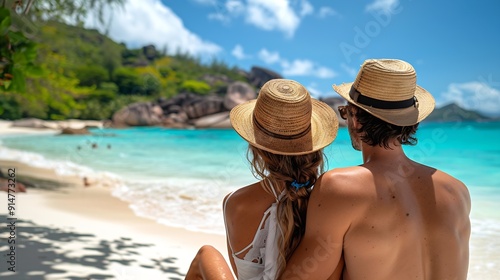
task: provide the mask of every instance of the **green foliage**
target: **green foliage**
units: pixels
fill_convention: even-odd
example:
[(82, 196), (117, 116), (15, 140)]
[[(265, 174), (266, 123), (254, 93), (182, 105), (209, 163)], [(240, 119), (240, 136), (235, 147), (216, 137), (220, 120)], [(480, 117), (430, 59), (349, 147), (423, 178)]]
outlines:
[(116, 94), (118, 91), (118, 87), (115, 83), (109, 82), (104, 82), (100, 84), (100, 89), (105, 90), (103, 91), (113, 92), (111, 93)]
[(122, 62), (121, 51), (122, 53), (122, 46), (115, 43), (108, 38), (103, 42), (101, 49), (101, 54), (102, 60), (101, 58), (102, 65), (108, 72), (108, 77), (111, 77), (115, 69), (121, 66)]
[[(22, 103), (21, 96), (16, 94), (2, 93), (4, 94), (0, 94), (0, 117), (3, 119), (19, 119), (24, 117), (23, 112), (24, 106), (21, 106)], [(38, 112), (33, 112), (34, 116)]]
[[(111, 8), (120, 7), (124, 4), (125, 0), (82, 0), (78, 1), (72, 0), (31, 0), (26, 6), (24, 12), (27, 13), (30, 9), (30, 14), (39, 21), (45, 19), (58, 21), (62, 21), (65, 19), (71, 19), (79, 25), (82, 25), (82, 20), (90, 11), (97, 15), (97, 18), (101, 24), (105, 23), (103, 10), (107, 6)], [(29, 3), (33, 3), (31, 8)]]
[(159, 79), (154, 75), (148, 74), (144, 74), (146, 75), (142, 75), (143, 83), (143, 94), (148, 95), (156, 95), (160, 92), (161, 88), (161, 85)]
[(79, 86), (97, 86), (106, 81), (109, 81), (109, 75), (107, 70), (103, 66), (97, 65), (84, 65), (86, 66), (77, 67), (75, 73), (76, 77), (79, 81)]
[(0, 95), (0, 105), (4, 109), (0, 114), (0, 118), (7, 119), (15, 119), (27, 117), (32, 117), (44, 119), (54, 119), (79, 118), (79, 111), (83, 108), (82, 104), (79, 104), (76, 97), (88, 94), (84, 89), (77, 89), (76, 86), (77, 81), (52, 73), (46, 77), (38, 78), (28, 78), (26, 83), (28, 88), (36, 92), (36, 94), (22, 94), (14, 92), (6, 92)]
[[(64, 71), (67, 76), (74, 74), (80, 68), (88, 66), (97, 66), (106, 69), (107, 73), (108, 81), (115, 69), (121, 66), (121, 55), (123, 47), (100, 33), (96, 30), (89, 30), (73, 26), (66, 25), (58, 22), (50, 21), (40, 27), (37, 39), (39, 44), (44, 45), (48, 52), (52, 52), (66, 57), (67, 64)], [(40, 59), (45, 59), (45, 54), (40, 54)]]
[(16, 91), (23, 92), (26, 90), (25, 85), (25, 75), (30, 74), (35, 75), (40, 74), (41, 70), (34, 63), (36, 56), (36, 47), (35, 43), (29, 40), (22, 32), (16, 31), (12, 31), (11, 25), (12, 23), (12, 18), (8, 9), (0, 7), (0, 92), (5, 91)]
[(122, 67), (115, 70), (113, 74), (113, 82), (117, 85), (118, 89), (121, 94), (127, 94), (131, 95), (143, 92), (144, 88), (144, 81), (141, 77), (133, 68), (126, 67)]
[(181, 85), (181, 90), (184, 91), (200, 94), (207, 94), (212, 89), (209, 85), (204, 82), (195, 80), (185, 80)]
[(146, 57), (145, 57), (140, 49), (127, 49), (125, 47), (122, 53), (123, 64), (127, 66), (131, 66), (138, 65), (142, 63), (145, 63), (146, 59)]

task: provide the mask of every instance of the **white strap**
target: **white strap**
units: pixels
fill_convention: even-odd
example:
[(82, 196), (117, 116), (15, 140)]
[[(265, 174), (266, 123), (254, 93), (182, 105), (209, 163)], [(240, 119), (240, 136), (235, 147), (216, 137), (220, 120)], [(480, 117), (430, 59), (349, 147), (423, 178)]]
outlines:
[(277, 203), (279, 201), (278, 198), (278, 196), (274, 187), (274, 186), (271, 185), (271, 189), (273, 193), (274, 197)]
[[(269, 180), (268, 183), (270, 184), (270, 188), (273, 193), (274, 197), (276, 202), (280, 202), (279, 201), (280, 198), (279, 198), (274, 187), (271, 183)], [(261, 185), (264, 190), (266, 189), (264, 185), (264, 181), (265, 180), (261, 181)]]
[(257, 238), (259, 230), (260, 230), (267, 219), (269, 215), (270, 209), (269, 207), (269, 209), (265, 211), (263, 216), (257, 229), (253, 239), (252, 242), (243, 249), (236, 253), (234, 253), (234, 255), (238, 255), (242, 253), (247, 250), (253, 246)]
[(224, 220), (226, 230), (226, 234), (228, 242), (230, 248), (233, 253), (233, 256), (239, 255), (253, 246), (257, 237), (257, 235), (262, 226), (268, 217), (269, 215), (270, 208), (264, 212), (263, 218), (262, 218), (254, 236), (254, 238), (250, 244), (249, 244), (243, 249), (238, 252), (235, 253), (230, 241), (229, 236), (226, 218), (226, 207), (227, 203), (230, 198), (234, 193), (234, 191), (229, 194), (224, 202), (223, 210)]

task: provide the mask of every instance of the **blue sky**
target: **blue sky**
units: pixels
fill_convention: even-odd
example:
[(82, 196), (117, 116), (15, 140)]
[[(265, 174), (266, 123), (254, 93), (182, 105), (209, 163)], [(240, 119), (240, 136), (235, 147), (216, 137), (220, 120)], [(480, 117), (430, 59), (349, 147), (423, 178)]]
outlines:
[[(138, 47), (152, 43), (160, 49), (166, 46), (170, 52), (180, 50), (201, 57), (205, 62), (215, 58), (248, 71), (254, 65), (271, 69), (288, 78), (302, 82), (315, 97), (325, 97), (334, 95), (331, 84), (353, 81), (362, 61), (368, 58), (397, 58), (410, 62), (417, 71), (418, 83), (434, 95), (439, 106), (454, 102), (466, 108), (477, 110), (489, 115), (500, 116), (500, 0), (459, 1), (401, 0), (325, 1), (301, 0), (127, 0), (124, 8), (107, 11), (113, 13), (109, 34), (115, 41), (124, 42), (130, 47)], [(87, 23), (90, 27), (94, 21), (89, 17)]]

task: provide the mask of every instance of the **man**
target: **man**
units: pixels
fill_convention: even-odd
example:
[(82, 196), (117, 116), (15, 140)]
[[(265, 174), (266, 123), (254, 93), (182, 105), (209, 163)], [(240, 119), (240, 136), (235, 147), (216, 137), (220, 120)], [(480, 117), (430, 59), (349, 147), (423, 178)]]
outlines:
[(426, 90), (416, 85), (416, 75), (412, 66), (406, 62), (398, 60), (367, 60), (362, 66), (354, 83), (334, 85), (335, 91), (348, 101), (348, 105), (339, 107), (340, 116), (346, 120), (353, 147), (363, 153), (363, 164), (359, 166), (335, 169), (324, 174), (316, 184), (309, 200), (305, 236), (289, 261), (282, 279), (393, 279), (467, 279), (470, 227), (470, 197), (466, 186), (458, 180), (440, 171), (413, 161), (406, 156), (402, 148), (402, 144), (415, 144), (416, 140), (414, 136), (419, 122), (429, 115), (434, 108), (434, 99)]

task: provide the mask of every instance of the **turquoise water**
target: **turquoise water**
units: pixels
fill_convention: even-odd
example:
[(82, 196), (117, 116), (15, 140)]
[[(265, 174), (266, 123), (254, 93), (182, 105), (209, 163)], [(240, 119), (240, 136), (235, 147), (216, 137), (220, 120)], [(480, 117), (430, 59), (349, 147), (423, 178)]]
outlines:
[[(114, 195), (128, 201), (137, 214), (155, 219), (161, 223), (198, 230), (224, 233), (220, 206), (223, 196), (233, 190), (254, 181), (246, 157), (246, 143), (232, 130), (179, 130), (150, 127), (125, 129), (96, 129), (93, 136), (57, 136), (53, 135), (19, 136), (4, 136), (0, 138), (0, 158), (20, 160), (28, 164), (56, 169), (59, 174), (74, 174), (107, 182), (116, 186)], [(470, 188), (474, 206), (473, 215), (479, 219), (491, 219), (500, 225), (500, 212), (497, 206), (500, 196), (500, 123), (473, 123), (429, 124), (423, 123), (418, 131), (419, 145), (404, 147), (411, 158), (442, 170), (460, 179)], [(328, 168), (361, 164), (361, 154), (351, 148), (350, 140), (346, 128), (341, 128), (335, 143), (324, 149), (328, 159)]]

